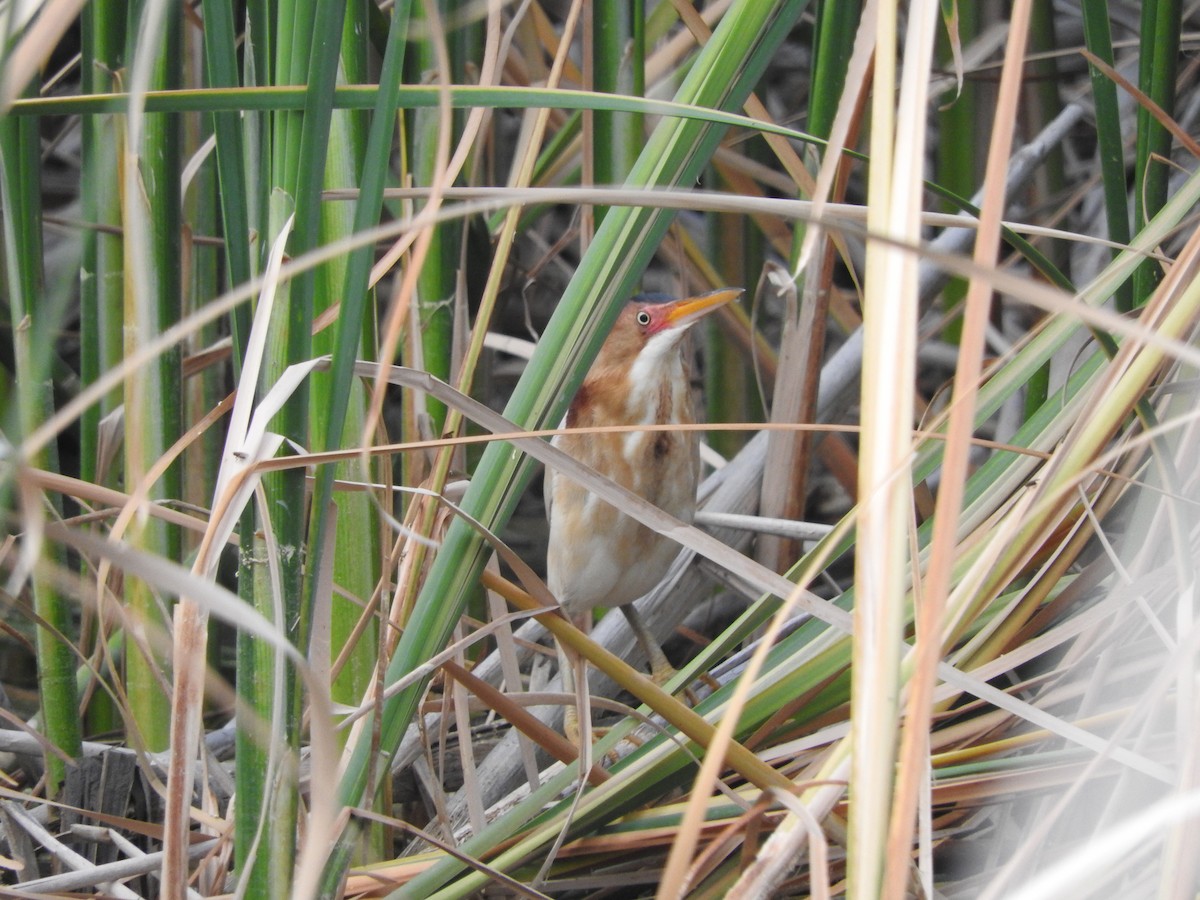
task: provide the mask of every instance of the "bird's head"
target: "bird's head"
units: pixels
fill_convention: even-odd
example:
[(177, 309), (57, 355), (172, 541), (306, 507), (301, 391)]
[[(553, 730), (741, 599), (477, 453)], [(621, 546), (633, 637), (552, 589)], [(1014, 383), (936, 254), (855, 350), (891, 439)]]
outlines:
[[(681, 342), (690, 327), (704, 317), (741, 295), (742, 289), (722, 289), (690, 298), (674, 299), (660, 295), (641, 295), (630, 300), (623, 310), (571, 405), (567, 418), (568, 426), (582, 427), (594, 424), (630, 424), (634, 421), (645, 421), (661, 413), (663, 396), (690, 397), (689, 367), (680, 349)], [(691, 402), (681, 401), (687, 409)]]
[(662, 295), (649, 294), (633, 297), (622, 311), (600, 354), (604, 365), (631, 371), (638, 367), (653, 370), (669, 359), (690, 327), (709, 314), (743, 294), (741, 288), (724, 288), (689, 298), (675, 299)]

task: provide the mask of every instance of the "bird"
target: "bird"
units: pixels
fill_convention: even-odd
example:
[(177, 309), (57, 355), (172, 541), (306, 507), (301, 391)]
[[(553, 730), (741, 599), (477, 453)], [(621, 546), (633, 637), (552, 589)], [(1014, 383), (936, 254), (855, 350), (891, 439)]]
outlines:
[[(635, 296), (625, 305), (569, 407), (562, 431), (551, 440), (556, 447), (686, 523), (693, 521), (700, 470), (699, 435), (695, 430), (659, 430), (598, 433), (589, 429), (615, 425), (687, 425), (696, 421), (691, 382), (690, 353), (686, 337), (691, 326), (741, 295), (743, 289), (725, 288), (682, 299), (652, 293)], [(657, 585), (680, 550), (678, 544), (621, 512), (568, 477), (547, 468), (544, 495), (550, 525), (547, 558), (547, 586), (565, 614), (586, 633), (594, 607), (621, 608), (648, 659), (654, 680), (663, 684), (675, 671), (633, 604)], [(560, 645), (558, 653), (564, 691), (574, 692), (573, 666)], [(578, 724), (575, 706), (567, 707), (564, 727), (578, 745)]]

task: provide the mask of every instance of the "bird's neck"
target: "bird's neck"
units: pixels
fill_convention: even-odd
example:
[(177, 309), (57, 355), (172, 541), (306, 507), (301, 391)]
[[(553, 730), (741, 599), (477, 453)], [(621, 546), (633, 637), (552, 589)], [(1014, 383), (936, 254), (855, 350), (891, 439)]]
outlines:
[(649, 345), (636, 357), (632, 367), (601, 358), (597, 360), (572, 404), (568, 417), (569, 427), (584, 427), (617, 424), (656, 424), (672, 421), (692, 421), (691, 380), (687, 357), (676, 342), (674, 346), (654, 348)]

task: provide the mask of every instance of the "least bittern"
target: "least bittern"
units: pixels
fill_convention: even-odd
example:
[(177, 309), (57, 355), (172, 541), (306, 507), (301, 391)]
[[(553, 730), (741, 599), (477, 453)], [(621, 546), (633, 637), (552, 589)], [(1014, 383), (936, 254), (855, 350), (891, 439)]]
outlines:
[[(678, 301), (659, 296), (636, 296), (623, 310), (569, 409), (565, 427), (582, 431), (556, 436), (554, 445), (689, 524), (694, 516), (699, 475), (699, 436), (693, 429), (594, 433), (588, 430), (600, 426), (689, 424), (695, 422), (686, 334), (692, 324), (742, 294), (741, 289), (725, 289)], [(594, 607), (620, 607), (647, 657), (656, 680), (663, 682), (674, 672), (659, 645), (632, 604), (658, 584), (679, 551), (678, 544), (624, 514), (568, 478), (547, 469), (545, 497), (549, 517), (548, 586), (572, 621), (586, 630)], [(573, 690), (572, 666), (560, 647), (559, 656), (564, 689)], [(573, 730), (574, 718), (568, 714), (568, 730)]]

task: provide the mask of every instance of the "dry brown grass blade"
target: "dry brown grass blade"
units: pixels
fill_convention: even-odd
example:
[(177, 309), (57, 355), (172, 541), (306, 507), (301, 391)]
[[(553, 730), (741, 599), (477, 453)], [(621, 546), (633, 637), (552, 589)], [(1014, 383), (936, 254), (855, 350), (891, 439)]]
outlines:
[[(855, 900), (874, 899), (887, 890), (889, 862), (885, 852), (888, 826), (894, 811), (902, 645), (904, 639), (906, 594), (913, 573), (908, 536), (912, 513), (912, 434), (919, 290), (917, 259), (880, 240), (868, 240), (864, 284), (864, 361), (861, 396), (863, 429), (860, 461), (857, 533), (851, 699), (851, 789), (855, 799), (849, 815), (848, 895)], [(868, 230), (875, 235), (899, 242), (916, 241), (926, 132), (909, 124), (922, 120), (929, 101), (929, 74), (937, 5), (930, 2), (913, 3), (908, 13), (900, 67), (898, 10), (890, 3), (868, 3), (860, 30), (863, 42), (874, 42), (873, 91), (870, 112), (871, 175), (868, 187)]]
[[(965, 300), (965, 310), (938, 495), (928, 564), (917, 593), (915, 665), (910, 677), (898, 763), (899, 768), (888, 837), (884, 897), (896, 900), (904, 895), (909, 875), (905, 851), (912, 846), (920, 789), (928, 768), (930, 722), (937, 664), (943, 654), (944, 612), (951, 587), (960, 513), (966, 488), (977, 395), (985, 351), (985, 330), (990, 316), (992, 288), (984, 279), (970, 279)], [(999, 250), (1009, 162), (1018, 106), (1031, 8), (1030, 0), (1020, 0), (1014, 5), (985, 172), (979, 229), (975, 239), (974, 260), (981, 267), (994, 268)], [(925, 873), (927, 891), (932, 884), (932, 873)]]
[[(116, 515), (131, 502), (131, 496), (125, 492), (58, 473), (30, 467), (21, 469), (20, 479), (40, 489), (76, 499), (85, 504), (110, 508), (106, 515)], [(202, 534), (208, 527), (208, 523), (204, 520), (170, 507), (152, 504), (145, 508), (148, 515), (192, 532)], [(236, 544), (236, 534), (231, 534), (227, 542)]]
[(1174, 119), (1170, 116), (1146, 94), (1114, 68), (1084, 47), (1079, 51), (1088, 62), (1116, 84), (1135, 98), (1139, 105), (1146, 109), (1193, 157), (1200, 158), (1200, 144)]

